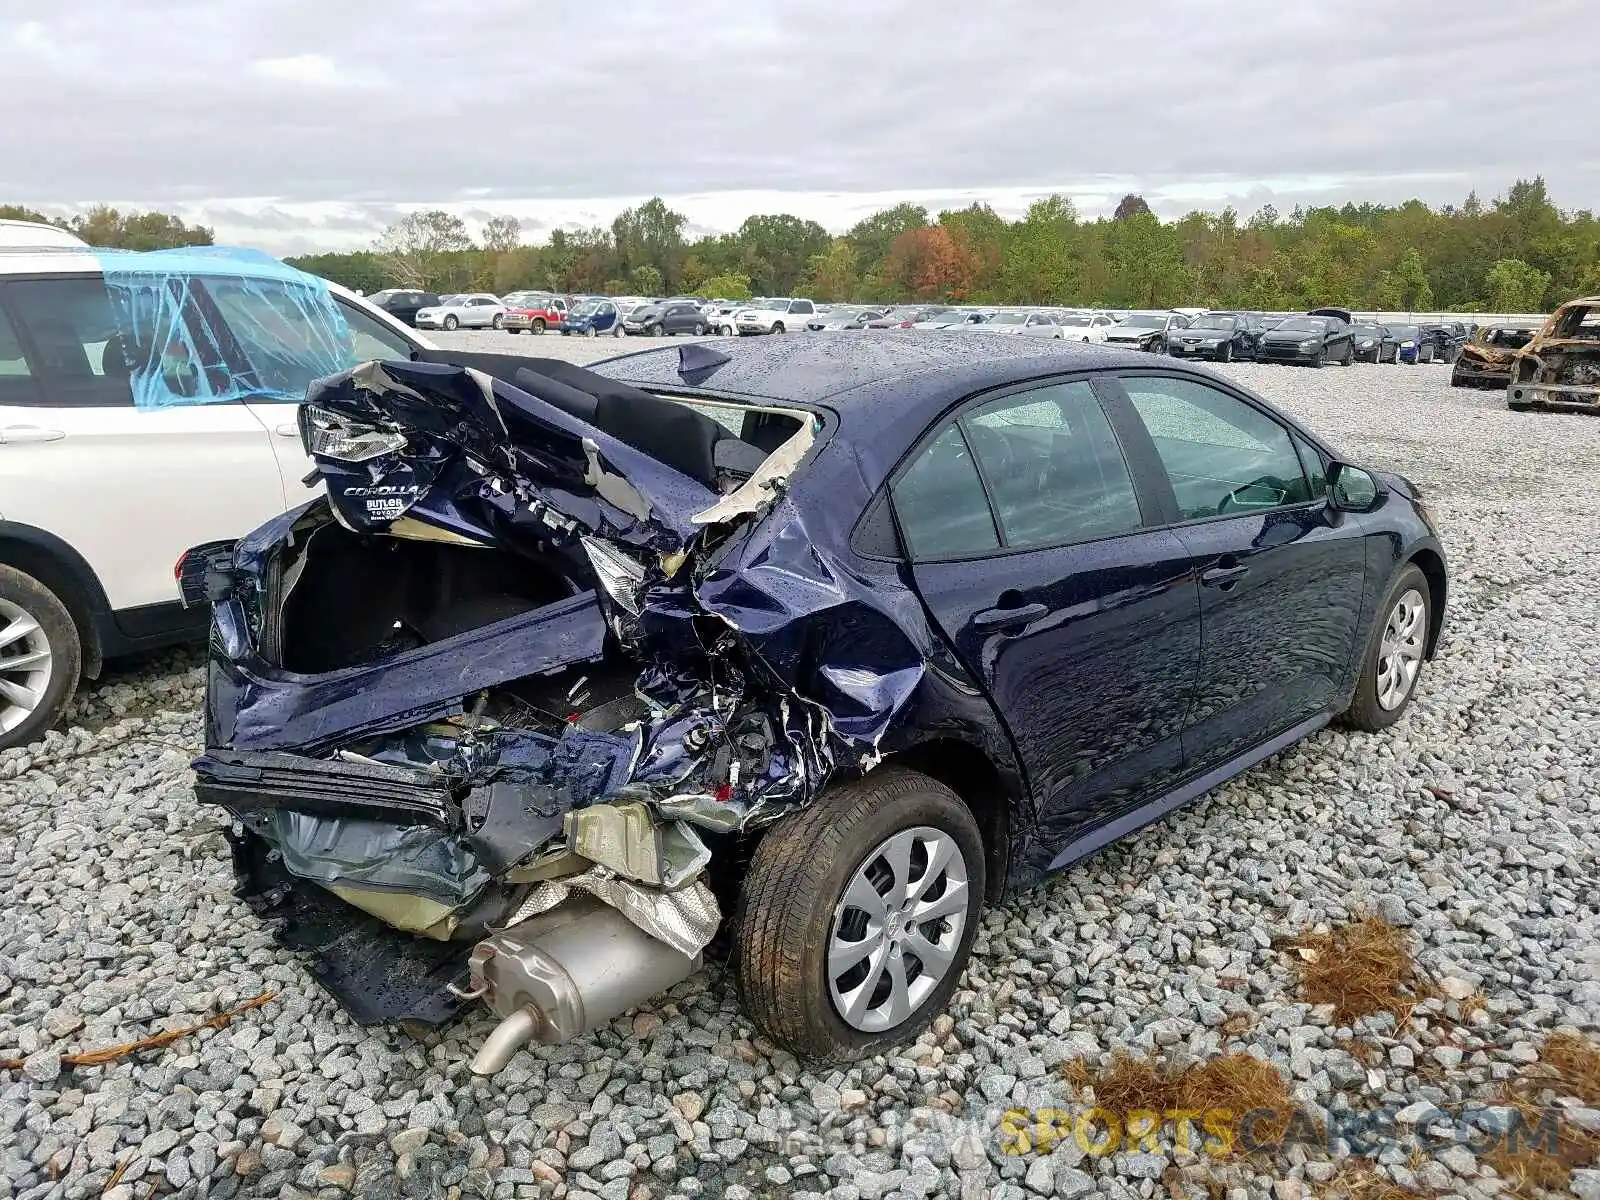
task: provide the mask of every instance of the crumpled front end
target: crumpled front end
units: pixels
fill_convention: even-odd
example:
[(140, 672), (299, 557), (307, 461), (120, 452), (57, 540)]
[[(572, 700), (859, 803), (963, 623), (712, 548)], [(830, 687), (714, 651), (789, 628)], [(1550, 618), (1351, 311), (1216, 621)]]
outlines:
[(195, 761), (198, 799), (227, 810), (241, 895), (279, 920), (283, 941), (312, 954), (314, 972), (359, 1021), (445, 1022), (467, 1001), (480, 998), (504, 1019), (474, 1066), (491, 1072), (529, 1038), (556, 1042), (589, 1030), (696, 970), (720, 923), (719, 873), (737, 863), (748, 835), (811, 800), (836, 770), (865, 770), (922, 676), (924, 631), (914, 597), (865, 587), (818, 548), (785, 493), (787, 478), (810, 451), (821, 424), (804, 412), (758, 414), (787, 437), (767, 454), (681, 405), (593, 377), (598, 406), (579, 371), (560, 381), (520, 371), (516, 387), (478, 371), (437, 364), (370, 363), (316, 384), (302, 410), (302, 433), (327, 483), (327, 496), (284, 515), (230, 548), (199, 548), (185, 561), (185, 588), (215, 605), (207, 700), (207, 752)]

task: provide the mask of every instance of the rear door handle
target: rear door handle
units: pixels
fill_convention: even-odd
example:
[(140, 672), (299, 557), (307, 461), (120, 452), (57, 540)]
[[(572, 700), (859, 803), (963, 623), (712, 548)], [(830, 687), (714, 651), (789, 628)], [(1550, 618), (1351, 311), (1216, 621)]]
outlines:
[(1248, 574), (1249, 570), (1247, 566), (1235, 564), (1227, 566), (1215, 566), (1201, 573), (1200, 582), (1206, 586), (1229, 590), (1236, 584), (1239, 579)]
[(1049, 610), (1045, 604), (1037, 602), (1016, 607), (999, 607), (979, 612), (973, 616), (972, 623), (976, 628), (993, 630), (1009, 628), (1025, 624), (1046, 614)]
[(64, 439), (67, 433), (62, 430), (31, 425), (8, 425), (0, 428), (0, 444), (42, 443)]

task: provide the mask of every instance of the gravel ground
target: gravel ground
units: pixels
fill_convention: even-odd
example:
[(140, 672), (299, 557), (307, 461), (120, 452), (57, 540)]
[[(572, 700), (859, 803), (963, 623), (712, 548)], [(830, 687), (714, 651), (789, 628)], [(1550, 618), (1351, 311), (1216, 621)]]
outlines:
[[(1600, 421), (1505, 411), (1498, 395), (1450, 390), (1443, 367), (1291, 368), (1243, 365), (1231, 372), (1318, 428), (1362, 462), (1401, 469), (1425, 488), (1453, 560), (1447, 640), (1407, 718), (1381, 737), (1327, 731), (984, 918), (967, 976), (950, 1009), (915, 1046), (844, 1070), (809, 1070), (761, 1040), (739, 1013), (727, 974), (715, 966), (595, 1037), (520, 1055), (493, 1081), (472, 1079), (465, 1064), (491, 1022), (468, 1018), (431, 1044), (353, 1025), (234, 898), (215, 815), (192, 802), (186, 761), (201, 747), (199, 657), (186, 651), (116, 671), (81, 696), (69, 726), (30, 748), (0, 753), (0, 876), (9, 899), (0, 932), (0, 1057), (27, 1056), (22, 1070), (0, 1071), (0, 1196), (511, 1196), (863, 1198), (1205, 1194), (1208, 1177), (1233, 1200), (1313, 1193), (1354, 1149), (1345, 1143), (1238, 1164), (1126, 1152), (1086, 1158), (1069, 1138), (1050, 1155), (1005, 1155), (997, 1126), (1006, 1108), (1064, 1106), (1063, 1061), (1123, 1047), (1214, 1055), (1231, 1015), (1253, 1014), (1237, 1044), (1276, 1063), (1313, 1115), (1389, 1107), (1416, 1121), (1419, 1102), (1492, 1101), (1498, 1082), (1535, 1056), (1544, 1033), (1600, 1023), (1600, 950), (1594, 830), (1600, 807)], [(1295, 978), (1274, 939), (1366, 909), (1408, 927), (1442, 992), (1403, 1030), (1385, 1015), (1343, 1028), (1296, 998)], [(1494, 1196), (1503, 1182), (1459, 1144), (1416, 1155), (1396, 1144), (1377, 1157), (1391, 1179), (1429, 1195)], [(56, 1055), (183, 1027), (268, 990), (277, 998), (228, 1025), (107, 1066), (61, 1070)], [(458, 333), (460, 345), (593, 359), (628, 344)], [(1488, 1006), (1455, 1026), (1456, 999), (1478, 990)], [(1371, 1065), (1350, 1055), (1352, 1035), (1382, 1048)]]

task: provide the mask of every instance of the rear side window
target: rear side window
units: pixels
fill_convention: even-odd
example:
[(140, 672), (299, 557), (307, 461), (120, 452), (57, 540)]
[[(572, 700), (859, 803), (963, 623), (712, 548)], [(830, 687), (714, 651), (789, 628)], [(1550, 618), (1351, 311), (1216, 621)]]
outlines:
[(1007, 549), (1020, 549), (1091, 540), (1134, 530), (1143, 523), (1133, 481), (1111, 426), (1088, 383), (1076, 381), (1005, 397), (972, 411), (964, 419), (967, 436), (988, 487)]
[(27, 379), (31, 377), (31, 371), (15, 329), (4, 311), (0, 309), (0, 388), (6, 380)]
[[(8, 292), (12, 312), (33, 346), (31, 361), (24, 363), (15, 329), (0, 328), (0, 374), (15, 376), (33, 374), (42, 383), (40, 402), (47, 405), (78, 406), (132, 405), (133, 399), (129, 376), (129, 358), (125, 355), (116, 317), (105, 284), (101, 278), (19, 280), (10, 285)], [(192, 375), (173, 382), (192, 385)]]
[(907, 551), (913, 559), (924, 560), (965, 556), (998, 549), (999, 541), (974, 458), (959, 427), (951, 425), (925, 448), (892, 488), (894, 504)]

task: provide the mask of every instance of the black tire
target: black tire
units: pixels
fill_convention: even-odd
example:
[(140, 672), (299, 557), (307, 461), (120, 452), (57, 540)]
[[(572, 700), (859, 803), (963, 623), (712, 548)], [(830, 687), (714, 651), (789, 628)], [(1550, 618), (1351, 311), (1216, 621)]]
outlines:
[[(734, 957), (744, 1009), (766, 1034), (804, 1057), (842, 1062), (911, 1040), (947, 1004), (960, 979), (977, 927), (985, 887), (983, 841), (970, 811), (949, 788), (917, 771), (890, 767), (825, 791), (815, 802), (774, 826), (756, 848), (744, 885), (734, 937)], [(837, 1014), (827, 978), (826, 961), (837, 906), (853, 876), (871, 853), (893, 834), (923, 825), (951, 836), (960, 850), (967, 873), (968, 897), (965, 926), (946, 975), (906, 1020), (882, 1032), (868, 1033), (849, 1025)]]
[(454, 314), (449, 314), (444, 317), (441, 323), (443, 328), (447, 331), (455, 331), (459, 326), (459, 320)]
[[(0, 732), (0, 749), (24, 745), (38, 738), (60, 718), (74, 694), (82, 669), (82, 650), (78, 629), (67, 607), (57, 595), (33, 577), (10, 566), (0, 565), (0, 599), (26, 612), (38, 625), (51, 657), (51, 673), (42, 695), (32, 711), (11, 729)], [(0, 652), (0, 678), (14, 684), (22, 681), (22, 674), (5, 672), (5, 661), (19, 659), (18, 642)], [(0, 612), (0, 629), (9, 623), (7, 616)], [(0, 696), (0, 716), (5, 713), (7, 702)]]
[(1218, 361), (1225, 363), (1231, 363), (1233, 360), (1233, 343), (1230, 341), (1225, 343), (1221, 354)]
[(504, 326), (504, 318), (502, 314), (496, 314), (492, 319), (491, 324), (491, 328), (495, 330), (502, 330)]
[(1532, 405), (1526, 402), (1520, 401), (1511, 401), (1507, 400), (1507, 409), (1514, 412), (1527, 412), (1532, 410)]
[(706, 331), (706, 326), (702, 323), (697, 323), (694, 328), (694, 336), (704, 336)]
[(541, 318), (536, 318), (532, 323), (530, 327), (530, 333), (536, 335), (542, 335), (546, 330), (546, 322)]
[(1419, 591), (1425, 605), (1422, 626), (1424, 643), (1431, 628), (1434, 599), (1425, 576), (1417, 566), (1408, 564), (1398, 574), (1380, 606), (1362, 662), (1362, 670), (1349, 708), (1342, 714), (1341, 722), (1348, 727), (1369, 732), (1381, 731), (1394, 724), (1406, 710), (1414, 698), (1427, 662), (1425, 657), (1419, 665), (1418, 674), (1409, 691), (1396, 707), (1386, 709), (1379, 703), (1377, 692), (1380, 651), (1385, 629), (1399, 601), (1411, 590)]
[(775, 334), (784, 334), (786, 331), (784, 324), (781, 322), (775, 322), (770, 331)]
[(1349, 367), (1353, 365), (1355, 360), (1355, 351), (1353, 342), (1346, 346), (1345, 353), (1341, 360), (1342, 367)]
[(513, 335), (521, 335), (524, 331), (520, 329), (511, 329), (505, 331)]
[(1324, 367), (1326, 358), (1326, 346), (1318, 350), (1316, 355), (1310, 364), (1313, 368), (1320, 369)]
[(594, 338), (598, 336), (598, 328), (592, 324), (585, 329), (585, 337)]

